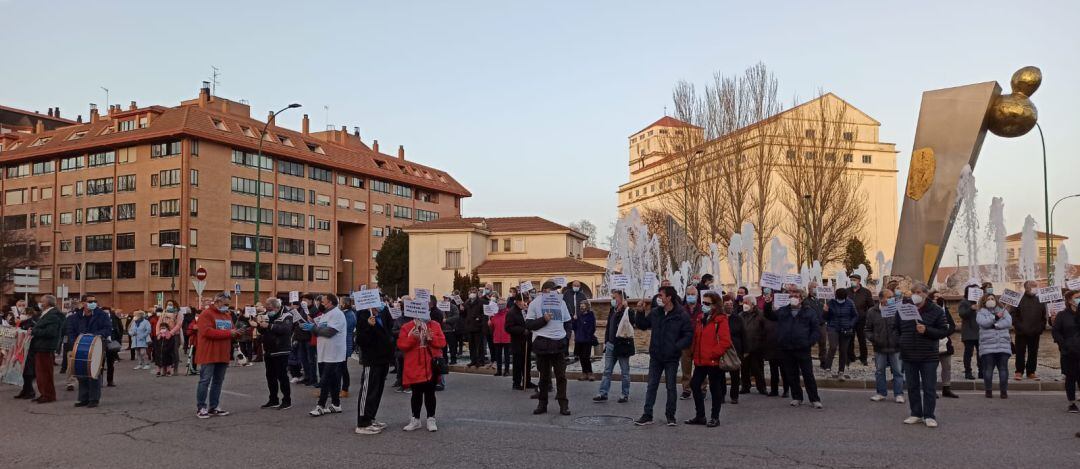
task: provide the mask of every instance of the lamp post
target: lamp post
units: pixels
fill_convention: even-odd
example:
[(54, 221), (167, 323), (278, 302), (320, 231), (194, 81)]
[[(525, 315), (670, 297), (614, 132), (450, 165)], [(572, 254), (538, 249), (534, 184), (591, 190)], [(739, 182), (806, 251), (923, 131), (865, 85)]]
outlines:
[(1051, 244), (1052, 242), (1050, 234), (1051, 228), (1049, 196), (1048, 195), (1048, 175), (1046, 153), (1045, 141), (1042, 129), (1040, 124), (1036, 121), (1036, 127), (1039, 132), (1042, 150), (1042, 154), (1044, 174), (1044, 198), (1045, 224), (1047, 228), (1046, 247), (1046, 260), (1047, 282), (1048, 285), (1052, 284), (1051, 257)]
[(261, 274), (260, 253), (261, 237), (260, 239), (261, 217), (261, 201), (262, 197), (261, 186), (261, 177), (263, 169), (261, 166), (262, 158), (262, 148), (268, 127), (277, 115), (289, 109), (302, 107), (297, 103), (292, 103), (278, 111), (273, 113), (267, 121), (259, 135), (257, 158), (255, 164), (257, 172), (256, 205), (255, 243), (254, 288), (254, 297), (253, 304), (258, 303), (260, 295), (260, 282)]
[[(1078, 197), (1080, 197), (1080, 193), (1066, 196), (1059, 199), (1054, 203), (1050, 211), (1050, 220), (1048, 228), (1048, 243), (1052, 242), (1052, 238), (1054, 231), (1054, 220), (1056, 208), (1059, 203), (1067, 199)], [(1049, 262), (1048, 264), (1048, 271), (1049, 269)], [(1056, 255), (1056, 251), (1054, 254)], [(1048, 252), (1049, 254), (1049, 247)]]
[(342, 259), (342, 263), (350, 263), (350, 285), (349, 290), (351, 294), (355, 290), (355, 264), (352, 259)]
[(171, 285), (171, 289), (175, 296), (176, 290), (176, 274), (178, 270), (178, 266), (176, 254), (176, 249), (186, 249), (186, 246), (182, 245), (169, 243), (165, 243), (160, 246), (166, 248), (171, 248), (172, 252)]

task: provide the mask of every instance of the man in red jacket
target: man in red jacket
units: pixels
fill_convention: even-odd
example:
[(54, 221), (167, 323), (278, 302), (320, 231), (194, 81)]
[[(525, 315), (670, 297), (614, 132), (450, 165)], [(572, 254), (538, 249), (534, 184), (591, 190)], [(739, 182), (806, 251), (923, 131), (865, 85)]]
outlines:
[[(213, 304), (202, 312), (196, 320), (197, 340), (195, 361), (199, 366), (200, 379), (197, 388), (197, 418), (204, 419), (214, 416), (225, 416), (229, 414), (219, 407), (221, 390), (232, 352), (232, 340), (239, 336), (239, 331), (233, 327), (232, 317), (229, 313), (230, 295), (223, 292), (215, 297)], [(209, 390), (209, 408), (207, 404), (207, 396)]]

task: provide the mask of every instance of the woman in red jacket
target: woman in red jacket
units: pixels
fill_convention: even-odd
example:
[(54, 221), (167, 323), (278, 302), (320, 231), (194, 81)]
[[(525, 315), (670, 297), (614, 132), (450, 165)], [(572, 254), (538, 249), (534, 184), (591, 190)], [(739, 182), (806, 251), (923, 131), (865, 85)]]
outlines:
[[(695, 403), (696, 417), (684, 422), (689, 425), (706, 425), (711, 428), (719, 425), (718, 419), (725, 390), (724, 372), (718, 367), (720, 359), (732, 345), (729, 327), (729, 316), (723, 309), (723, 301), (718, 294), (709, 291), (702, 299), (702, 317), (694, 322), (695, 329), (692, 350), (694, 368), (690, 384)], [(707, 377), (709, 381), (709, 389), (712, 399), (711, 418), (706, 422), (704, 410), (704, 393), (702, 386)]]
[(411, 389), (411, 404), (412, 416), (410, 422), (403, 430), (412, 431), (421, 428), (420, 411), (422, 406), (426, 406), (427, 412), (426, 428), (431, 432), (437, 431), (435, 416), (436, 406), (435, 388), (440, 378), (438, 371), (433, 368), (433, 359), (442, 357), (446, 342), (440, 323), (433, 321), (415, 318), (401, 327), (397, 343), (399, 349), (403, 354), (403, 366), (402, 385)]

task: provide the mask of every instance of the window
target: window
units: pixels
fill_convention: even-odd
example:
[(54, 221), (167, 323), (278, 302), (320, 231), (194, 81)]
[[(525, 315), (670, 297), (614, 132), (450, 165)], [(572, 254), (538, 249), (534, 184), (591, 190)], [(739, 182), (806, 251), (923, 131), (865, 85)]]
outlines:
[(81, 156), (75, 156), (61, 159), (60, 169), (62, 172), (75, 170), (83, 168), (84, 164), (83, 157)]
[(75, 236), (74, 239), (74, 252), (82, 252), (82, 237), (80, 236)]
[(277, 137), (279, 142), (283, 145), (293, 147), (293, 143), (289, 137), (278, 135)]
[(384, 213), (384, 206), (381, 204), (373, 204), (372, 207), (373, 212), (377, 214), (381, 214)]
[(158, 186), (162, 188), (178, 186), (181, 182), (180, 169), (172, 169), (170, 170), (163, 170), (159, 172), (158, 182)]
[(130, 250), (135, 248), (135, 233), (122, 233), (116, 235), (116, 250)]
[(418, 209), (416, 211), (416, 219), (421, 222), (426, 221), (431, 221), (439, 219), (439, 214), (436, 212)]
[(108, 152), (97, 153), (88, 155), (87, 167), (92, 167), (105, 166), (114, 164), (116, 155), (114, 151), (106, 151)]
[(159, 276), (163, 278), (168, 278), (178, 276), (179, 272), (179, 259), (163, 259), (157, 261), (159, 268)]
[[(248, 262), (232, 261), (230, 264), (230, 277), (236, 279), (254, 279), (255, 267), (254, 262)], [(268, 263), (261, 263), (259, 270), (259, 279), (270, 280), (271, 278), (271, 273), (272, 265)]]
[(98, 179), (91, 179), (86, 181), (86, 195), (91, 196), (109, 194), (113, 192), (113, 178), (100, 178)]
[(162, 230), (158, 232), (158, 241), (157, 245), (163, 245), (167, 244), (178, 245), (180, 244), (180, 234), (179, 230), (172, 229), (174, 230)]
[(363, 179), (356, 177), (350, 177), (350, 186), (356, 188), (363, 188)]
[(853, 155), (849, 153), (847, 153), (843, 155), (843, 159), (844, 163), (852, 163), (853, 161)]
[(462, 250), (445, 250), (445, 268), (451, 269), (462, 268), (461, 259)]
[(158, 214), (158, 205), (159, 204), (155, 203), (150, 205), (150, 215), (153, 216), (157, 216)]
[(321, 194), (318, 194), (315, 200), (317, 205), (322, 206), (329, 206), (330, 204), (330, 196)]
[(314, 215), (308, 215), (308, 219), (307, 226), (311, 231), (314, 231), (316, 226), (316, 220)]
[(330, 276), (330, 270), (323, 268), (314, 268), (313, 271), (314, 272), (313, 279), (315, 281), (324, 281), (329, 280)]
[(350, 205), (350, 200), (346, 198), (340, 198), (340, 196), (337, 200), (337, 207), (340, 208), (348, 209)]
[(278, 211), (278, 226), (303, 229), (305, 227), (304, 222), (304, 215), (300, 213), (282, 211)]
[(393, 190), (394, 194), (400, 197), (408, 198), (412, 198), (412, 188), (407, 186), (398, 185), (394, 185)]
[(47, 255), (51, 253), (52, 249), (52, 241), (43, 241), (39, 243), (39, 253), (43, 255)]
[(89, 132), (87, 131), (80, 131), (76, 132), (73, 132), (68, 138), (68, 140), (77, 140), (83, 138)]
[(137, 161), (137, 157), (136, 148), (132, 147), (128, 148), (124, 148), (116, 150), (117, 156), (117, 161), (121, 164), (133, 163)]
[(854, 139), (854, 132), (843, 132), (842, 136), (845, 141), (853, 141)]
[(189, 215), (192, 217), (198, 217), (198, 198), (189, 198)]
[(86, 223), (98, 223), (112, 221), (112, 206), (103, 206), (101, 207), (91, 207), (86, 209)]
[(364, 211), (366, 211), (366, 202), (362, 201), (354, 201), (353, 205), (355, 210), (363, 212)]
[(253, 196), (257, 194), (257, 188), (261, 188), (261, 195), (264, 197), (273, 197), (273, 184), (268, 182), (262, 182), (260, 187), (260, 182), (255, 179), (242, 178), (233, 176), (231, 179), (232, 192), (249, 195)]
[(75, 209), (75, 224), (81, 224), (83, 221), (83, 214), (82, 209)]
[(234, 149), (232, 152), (232, 163), (252, 168), (256, 167), (256, 161), (261, 169), (269, 171), (273, 169), (273, 163), (271, 158), (263, 154), (261, 161), (258, 156), (260, 155), (243, 152), (244, 151)]
[(232, 221), (255, 223), (257, 219), (255, 214), (258, 213), (258, 220), (262, 223), (269, 224), (273, 222), (273, 210), (269, 209), (261, 209), (261, 212), (258, 212), (255, 207), (245, 206), (233, 204), (231, 207), (231, 217)]
[(310, 151), (321, 154), (325, 154), (325, 153), (321, 146), (317, 145), (318, 144), (307, 143), (307, 146)]
[(136, 262), (132, 261), (121, 261), (117, 262), (116, 269), (117, 270), (116, 275), (116, 279), (132, 279), (136, 278)]
[(796, 156), (796, 152), (793, 150), (787, 150), (786, 153), (786, 158), (789, 160), (794, 160)]
[(312, 166), (309, 169), (309, 178), (315, 180), (327, 182), (331, 182), (332, 178), (332, 174), (330, 170), (325, 169)]
[(865, 164), (871, 164), (872, 162), (872, 155), (867, 154), (863, 154), (865, 155), (862, 155), (862, 162)]
[(228, 131), (228, 127), (225, 124), (221, 119), (213, 118), (212, 117), (212, 121), (214, 125), (217, 130)]
[(148, 118), (145, 116), (143, 116), (139, 118), (138, 126), (140, 129), (147, 128), (148, 126)]
[(85, 249), (87, 252), (106, 251), (112, 251), (113, 238), (112, 235), (88, 235), (85, 239)]
[(38, 146), (42, 145), (51, 141), (52, 137), (41, 137), (36, 140), (31, 146)]
[(198, 233), (197, 229), (189, 229), (189, 236), (188, 245), (191, 247), (198, 247)]
[(407, 219), (411, 219), (412, 213), (411, 208), (407, 207), (399, 206), (394, 206), (393, 210), (393, 214), (395, 218)]
[(825, 154), (825, 160), (829, 162), (834, 162), (836, 159), (836, 154), (831, 152)]
[(136, 129), (136, 122), (133, 118), (129, 120), (119, 121), (119, 131), (123, 132), (124, 131), (128, 131)]
[(375, 237), (382, 237), (384, 236), (384, 232), (382, 227), (373, 227), (372, 230), (372, 236)]
[(330, 221), (328, 220), (319, 219), (318, 221), (317, 219), (317, 228), (318, 230), (329, 231), (330, 229)]
[(309, 190), (308, 193), (308, 200), (311, 205), (315, 205), (315, 203), (316, 195), (314, 190)]
[(167, 199), (159, 202), (159, 216), (165, 217), (180, 216), (180, 208), (179, 199)]
[(194, 187), (198, 187), (199, 183), (199, 174), (198, 170), (194, 169), (190, 169), (190, 185)]
[(126, 204), (117, 204), (117, 221), (130, 220), (134, 220), (136, 216), (136, 203), (128, 203)]
[(816, 134), (815, 130), (813, 129), (806, 129), (805, 132), (805, 137), (808, 138), (815, 138)]
[(40, 199), (45, 200), (52, 199), (54, 192), (53, 187), (49, 186), (50, 187), (42, 187), (40, 190)]
[(308, 243), (308, 255), (310, 256), (314, 256), (316, 251), (315, 246), (315, 241), (313, 240), (309, 240)]
[(6, 168), (6, 178), (11, 179), (29, 176), (31, 168), (29, 164), (22, 164), (24, 165), (11, 166)]
[(305, 245), (304, 240), (298, 239), (282, 238), (278, 238), (278, 253), (285, 254), (304, 255), (305, 251)]
[(60, 220), (60, 224), (63, 225), (67, 225), (72, 224), (73, 219), (72, 214), (73, 213), (61, 213), (59, 218)]
[(805, 158), (808, 160), (814, 160), (816, 157), (816, 152), (810, 151), (809, 151), (805, 153)]
[[(191, 139), (189, 142), (191, 147), (190, 151), (192, 156), (198, 156), (199, 154), (199, 140), (195, 139)], [(134, 157), (132, 160), (134, 161)]]
[(387, 182), (378, 180), (371, 180), (371, 190), (376, 192), (387, 193), (387, 194), (391, 193), (391, 184)]
[(61, 196), (64, 197), (68, 197), (72, 196), (74, 192), (73, 190), (73, 186), (71, 185), (65, 185), (61, 186)]
[(490, 241), (490, 252), (495, 253), (493, 252), (498, 252), (499, 248), (499, 243), (497, 239), (494, 239)]
[(74, 271), (73, 267), (69, 266), (63, 266), (59, 268), (59, 278), (68, 280), (74, 277), (73, 273)]
[(252, 138), (256, 138), (255, 134), (250, 127), (245, 126), (241, 126), (242, 133), (246, 136)]
[[(255, 251), (255, 235), (232, 233), (231, 238), (231, 250), (250, 251)], [(273, 237), (260, 236), (259, 248), (260, 252), (273, 252), (272, 245)]]
[(72, 247), (72, 241), (70, 240), (61, 240), (60, 243), (60, 251), (63, 252), (69, 252), (72, 250), (71, 245)]
[(116, 177), (116, 192), (123, 192), (132, 191), (136, 190), (136, 175), (132, 174), (130, 175), (124, 175)]
[(32, 163), (32, 174), (35, 175), (46, 174), (54, 172), (54, 161), (47, 161), (45, 162)]
[(5, 191), (4, 204), (7, 205), (20, 205), (25, 203), (28, 201), (26, 196), (27, 194), (27, 189), (15, 189), (11, 190)]
[(294, 176), (303, 177), (304, 173), (305, 165), (301, 163), (292, 162), (288, 161), (279, 161), (278, 163), (279, 171), (280, 173)]
[(278, 273), (277, 280), (286, 280), (303, 281), (303, 265), (285, 264), (277, 264)]
[(112, 266), (111, 262), (105, 262), (101, 263), (85, 263), (85, 277), (87, 280), (102, 279), (112, 279)]
[(287, 201), (303, 203), (305, 202), (305, 189), (283, 185), (278, 185), (278, 198)]
[(348, 180), (347, 176), (342, 174), (338, 174), (336, 177), (337, 184), (342, 185), (346, 185)]
[(503, 251), (506, 252), (511, 252), (511, 240), (510, 238), (506, 238), (504, 239), (503, 240)]
[(2, 227), (5, 229), (27, 229), (27, 215), (9, 215), (3, 217), (3, 222)]
[(160, 271), (158, 262), (156, 261), (151, 261), (150, 264), (150, 275), (153, 276), (158, 276)]
[(53, 214), (41, 214), (39, 217), (39, 225), (43, 227), (51, 226), (53, 221)]
[(416, 199), (424, 202), (437, 203), (438, 199), (437, 194), (431, 192), (418, 190), (416, 192)]
[(154, 158), (165, 157), (181, 154), (181, 141), (172, 141), (174, 142), (169, 142), (151, 145), (151, 157)]

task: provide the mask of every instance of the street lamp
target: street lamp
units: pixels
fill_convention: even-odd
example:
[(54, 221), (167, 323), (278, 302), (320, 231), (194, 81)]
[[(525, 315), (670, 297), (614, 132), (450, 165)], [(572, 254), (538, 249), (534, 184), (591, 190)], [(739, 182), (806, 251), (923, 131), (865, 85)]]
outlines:
[(342, 263), (350, 263), (350, 293), (354, 292), (355, 285), (354, 280), (355, 282), (355, 264), (352, 259), (342, 259)]
[(176, 290), (176, 274), (178, 270), (178, 266), (176, 254), (176, 249), (186, 249), (187, 247), (183, 245), (169, 243), (165, 243), (160, 245), (160, 247), (168, 248), (172, 248), (171, 288), (175, 296)]
[(261, 167), (263, 142), (266, 136), (268, 127), (277, 115), (289, 109), (302, 107), (297, 103), (292, 103), (278, 111), (273, 113), (267, 121), (259, 135), (257, 158), (255, 164), (257, 172), (256, 205), (256, 217), (255, 236), (254, 297), (253, 304), (259, 303), (260, 289), (261, 268), (260, 261), (260, 250), (261, 240), (260, 236), (261, 220), (261, 201), (262, 197), (261, 184), (261, 177), (263, 168)]
[(1048, 285), (1052, 284), (1051, 257), (1051, 241), (1050, 232), (1052, 229), (1050, 226), (1051, 222), (1049, 198), (1048, 193), (1048, 175), (1046, 153), (1045, 141), (1042, 129), (1040, 124), (1036, 122), (1036, 127), (1039, 132), (1042, 151), (1044, 175), (1044, 198), (1045, 222), (1048, 231), (1046, 239), (1046, 261), (1047, 283)]

